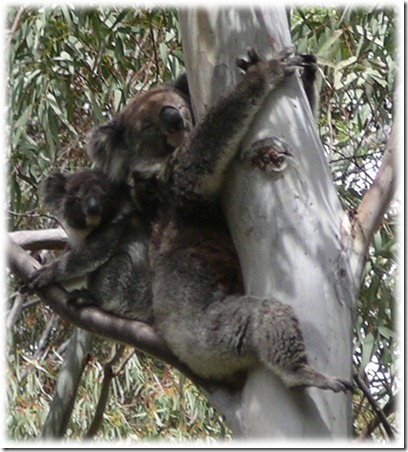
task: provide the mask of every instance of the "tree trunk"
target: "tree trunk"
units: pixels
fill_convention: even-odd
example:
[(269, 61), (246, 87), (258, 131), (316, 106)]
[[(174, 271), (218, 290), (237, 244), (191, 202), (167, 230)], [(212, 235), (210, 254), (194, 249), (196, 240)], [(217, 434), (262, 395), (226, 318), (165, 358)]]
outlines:
[[(281, 173), (263, 172), (244, 159), (233, 163), (223, 194), (225, 212), (240, 259), (247, 293), (260, 297), (275, 298), (293, 306), (301, 322), (310, 363), (322, 372), (351, 379), (353, 317), (358, 278), (350, 268), (352, 249), (351, 227), (348, 218), (342, 210), (334, 188), (312, 115), (298, 76), (291, 78), (272, 93), (242, 144), (242, 150), (246, 151), (253, 142), (265, 137), (278, 137), (291, 147), (294, 161)], [(240, 76), (235, 64), (235, 57), (245, 57), (247, 46), (255, 48), (263, 58), (277, 55), (282, 48), (291, 46), (290, 33), (285, 12), (283, 8), (187, 10), (180, 11), (181, 29), (186, 66), (196, 114), (199, 118), (224, 90), (233, 85)], [(217, 408), (224, 414), (234, 433), (243, 437), (296, 439), (329, 437), (346, 438), (352, 434), (351, 396), (316, 389), (288, 390), (269, 370), (258, 368), (251, 372), (241, 395), (233, 405), (220, 399)]]

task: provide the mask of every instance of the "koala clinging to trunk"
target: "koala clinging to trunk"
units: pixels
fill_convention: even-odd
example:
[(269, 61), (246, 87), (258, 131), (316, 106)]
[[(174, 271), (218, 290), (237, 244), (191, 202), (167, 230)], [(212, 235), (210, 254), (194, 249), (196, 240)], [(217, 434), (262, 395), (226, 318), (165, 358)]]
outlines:
[[(219, 195), (227, 168), (239, 149), (242, 140), (251, 122), (270, 92), (294, 72), (297, 65), (305, 65), (305, 58), (285, 52), (278, 58), (264, 63), (251, 49), (248, 61), (238, 59), (237, 64), (246, 72), (243, 79), (231, 90), (219, 99), (199, 124), (190, 131), (192, 122), (188, 98), (175, 86), (168, 98), (164, 87), (140, 96), (106, 125), (96, 129), (91, 140), (89, 154), (97, 166), (113, 179), (124, 177), (132, 170), (136, 181), (150, 181), (156, 188), (157, 215), (153, 220), (153, 230), (149, 242), (150, 261), (153, 274), (153, 307), (156, 329), (176, 356), (198, 375), (204, 378), (226, 381), (232, 380), (234, 375), (260, 362), (277, 374), (288, 387), (313, 386), (338, 392), (351, 387), (346, 380), (322, 374), (308, 365), (304, 343), (298, 321), (292, 308), (272, 299), (261, 299), (244, 294), (239, 261), (221, 210)], [(149, 122), (161, 136), (155, 139), (163, 144), (162, 148), (153, 150), (150, 164), (144, 141), (143, 118), (139, 117), (142, 112), (149, 112)], [(172, 139), (176, 131), (184, 136), (179, 144)], [(161, 93), (161, 105), (150, 100)], [(170, 128), (166, 116), (171, 111), (172, 119)], [(152, 141), (147, 133), (147, 145)]]
[(114, 183), (108, 180), (105, 175), (95, 170), (86, 169), (69, 174), (56, 173), (45, 178), (41, 186), (44, 203), (56, 216), (68, 234), (70, 249), (58, 259), (36, 271), (31, 280), (31, 286), (37, 289), (53, 283), (62, 283), (71, 282), (86, 276), (86, 290), (75, 290), (70, 293), (69, 302), (75, 305), (94, 305), (120, 316), (137, 319), (149, 323), (153, 321), (151, 283), (152, 278), (148, 262), (148, 238), (150, 233), (149, 226), (143, 218), (135, 211), (129, 185), (122, 183)]

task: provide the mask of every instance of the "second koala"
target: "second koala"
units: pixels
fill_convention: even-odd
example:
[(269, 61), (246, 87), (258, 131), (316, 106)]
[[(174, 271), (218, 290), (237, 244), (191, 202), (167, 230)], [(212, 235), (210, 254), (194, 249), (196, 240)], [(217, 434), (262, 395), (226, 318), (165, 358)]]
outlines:
[(56, 173), (44, 179), (41, 189), (44, 203), (55, 214), (67, 233), (70, 249), (58, 259), (36, 271), (31, 280), (31, 286), (38, 289), (53, 283), (67, 283), (86, 276), (86, 289), (71, 292), (69, 302), (75, 305), (95, 305), (116, 315), (151, 323), (153, 319), (152, 310), (151, 275), (148, 263), (147, 246), (149, 233), (149, 225), (135, 210), (129, 187), (125, 183), (112, 183), (99, 171), (85, 169), (71, 174)]

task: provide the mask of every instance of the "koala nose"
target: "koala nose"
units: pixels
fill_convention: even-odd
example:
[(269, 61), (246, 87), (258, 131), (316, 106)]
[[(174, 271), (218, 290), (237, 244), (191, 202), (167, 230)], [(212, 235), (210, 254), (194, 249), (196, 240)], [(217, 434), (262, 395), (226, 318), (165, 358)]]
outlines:
[(100, 215), (101, 211), (101, 206), (99, 201), (96, 197), (92, 196), (87, 199), (86, 208), (88, 216), (89, 215), (95, 216), (93, 215)]
[(173, 107), (168, 106), (162, 108), (160, 112), (160, 120), (165, 129), (169, 132), (179, 131), (185, 129), (183, 118), (180, 113), (178, 109)]

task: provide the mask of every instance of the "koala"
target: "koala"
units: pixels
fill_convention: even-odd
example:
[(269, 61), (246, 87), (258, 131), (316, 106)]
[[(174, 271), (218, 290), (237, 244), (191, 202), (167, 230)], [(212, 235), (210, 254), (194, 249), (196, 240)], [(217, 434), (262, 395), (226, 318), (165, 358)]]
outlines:
[[(167, 98), (168, 88), (160, 88), (150, 97), (148, 93), (137, 98), (125, 110), (125, 118), (133, 120), (124, 127), (123, 112), (107, 124), (96, 129), (90, 143), (89, 155), (109, 178), (125, 177), (131, 171), (137, 182), (146, 178), (155, 188), (156, 211), (149, 240), (149, 252), (152, 274), (154, 326), (176, 356), (201, 378), (230, 382), (237, 375), (261, 362), (282, 379), (288, 387), (302, 387), (313, 386), (338, 392), (352, 388), (347, 380), (326, 375), (312, 368), (308, 363), (300, 325), (292, 308), (272, 298), (262, 299), (245, 295), (239, 261), (221, 209), (219, 196), (228, 166), (239, 150), (241, 142), (252, 120), (271, 91), (295, 72), (295, 68), (305, 64), (305, 59), (285, 51), (278, 58), (262, 62), (252, 48), (248, 53), (249, 60), (237, 60), (237, 64), (245, 73), (241, 81), (218, 100), (199, 123), (191, 129), (192, 117), (187, 97), (175, 88)], [(155, 139), (163, 145), (153, 150), (150, 165), (147, 150), (151, 141), (149, 133), (145, 148), (141, 112), (147, 112), (156, 134), (165, 134)], [(173, 140), (171, 133), (182, 133), (182, 141)], [(169, 127), (167, 115), (171, 110), (173, 128)], [(152, 99), (160, 98), (161, 106)]]
[(94, 305), (117, 315), (149, 323), (153, 322), (152, 299), (152, 277), (148, 260), (148, 248), (149, 226), (135, 209), (129, 185), (109, 181), (104, 174), (96, 170), (84, 169), (70, 174), (56, 173), (45, 178), (41, 187), (44, 204), (55, 214), (67, 233), (70, 249), (58, 259), (36, 271), (32, 277), (30, 284), (32, 288), (38, 289), (53, 283), (74, 282), (77, 278), (86, 277), (86, 289), (71, 291), (68, 302), (74, 306)]
[(144, 173), (156, 174), (162, 164), (171, 153), (184, 142), (194, 123), (186, 75), (184, 74), (174, 82), (137, 95), (133, 101), (107, 123), (94, 129), (91, 134), (88, 149), (88, 154), (95, 167), (99, 169), (115, 182), (127, 181), (131, 175), (131, 171), (137, 168)]

